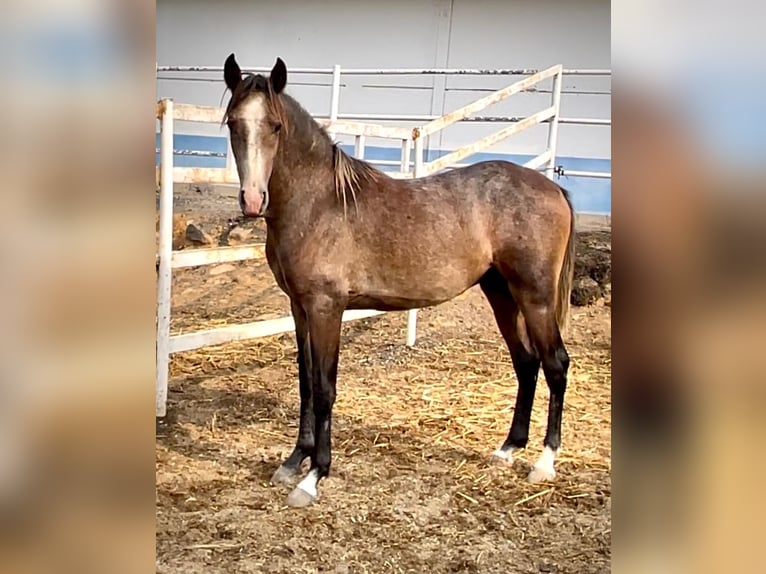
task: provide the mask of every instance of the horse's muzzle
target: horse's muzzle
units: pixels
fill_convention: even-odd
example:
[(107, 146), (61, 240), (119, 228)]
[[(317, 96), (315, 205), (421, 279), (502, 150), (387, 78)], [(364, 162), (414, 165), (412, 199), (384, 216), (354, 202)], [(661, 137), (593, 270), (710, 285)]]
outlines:
[(247, 192), (241, 188), (239, 196), (239, 202), (243, 215), (250, 217), (262, 217), (265, 213), (268, 206), (269, 198), (268, 191), (252, 192)]

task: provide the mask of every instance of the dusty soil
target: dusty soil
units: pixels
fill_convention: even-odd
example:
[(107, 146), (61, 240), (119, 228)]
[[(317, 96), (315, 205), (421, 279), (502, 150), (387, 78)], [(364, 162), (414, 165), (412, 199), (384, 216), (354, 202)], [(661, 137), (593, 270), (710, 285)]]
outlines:
[[(516, 386), (509, 358), (489, 308), (476, 287), (451, 302), (419, 312), (418, 341), (414, 349), (404, 346), (406, 314), (396, 312), (344, 325), (337, 399), (334, 420), (334, 463), (331, 477), (321, 484), (319, 504), (305, 510), (285, 508), (286, 489), (268, 485), (269, 476), (292, 448), (297, 429), (298, 399), (294, 340), (289, 334), (184, 353), (173, 356), (167, 417), (157, 425), (157, 571), (162, 573), (341, 572), (516, 572), (591, 573), (610, 571), (611, 516), (610, 309), (602, 294), (590, 306), (575, 307), (567, 342), (572, 361), (563, 422), (563, 446), (554, 483), (531, 486), (523, 479), (542, 448), (548, 393), (542, 375), (532, 419), (529, 447), (511, 467), (490, 466), (487, 457), (504, 439), (512, 415)], [(264, 262), (246, 262), (181, 270), (174, 273), (172, 330), (178, 332), (287, 315), (287, 299), (277, 288)], [(176, 208), (218, 238), (237, 215), (229, 200), (204, 192), (179, 192)], [(585, 257), (577, 260), (580, 276), (598, 274), (610, 246), (609, 233), (585, 235)], [(262, 223), (255, 223), (254, 242), (262, 239)]]

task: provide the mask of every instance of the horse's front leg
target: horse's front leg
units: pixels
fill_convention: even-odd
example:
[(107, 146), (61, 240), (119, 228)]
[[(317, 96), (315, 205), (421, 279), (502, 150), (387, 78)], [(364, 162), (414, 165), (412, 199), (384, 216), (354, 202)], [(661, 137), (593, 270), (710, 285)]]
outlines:
[(337, 299), (329, 296), (321, 295), (313, 298), (311, 302), (306, 306), (310, 357), (309, 363), (311, 371), (312, 399), (315, 421), (314, 429), (315, 447), (311, 459), (311, 467), (307, 475), (287, 497), (287, 505), (297, 507), (311, 505), (318, 498), (318, 482), (329, 475), (331, 463), (331, 435), (332, 409), (335, 400), (342, 316), (344, 305)]
[(304, 460), (314, 454), (315, 442), (315, 424), (312, 397), (312, 389), (310, 377), (308, 338), (308, 325), (305, 312), (298, 305), (292, 304), (292, 313), (296, 327), (296, 339), (298, 354), (299, 388), (300, 394), (300, 414), (299, 431), (295, 447), (289, 457), (280, 465), (271, 478), (272, 484), (283, 484), (290, 485), (294, 483), (300, 472), (300, 468)]

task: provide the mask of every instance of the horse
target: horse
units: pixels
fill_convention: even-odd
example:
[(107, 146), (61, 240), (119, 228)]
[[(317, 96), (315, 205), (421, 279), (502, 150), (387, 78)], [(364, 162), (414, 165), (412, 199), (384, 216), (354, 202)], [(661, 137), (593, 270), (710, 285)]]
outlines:
[[(544, 450), (528, 475), (530, 483), (555, 479), (554, 461), (561, 444), (561, 420), (570, 359), (561, 336), (567, 324), (574, 265), (574, 211), (567, 191), (537, 171), (506, 161), (486, 161), (420, 178), (397, 179), (346, 153), (296, 100), (285, 92), (288, 68), (279, 57), (268, 75), (243, 74), (233, 52), (225, 61), (223, 75), (230, 97), (221, 124), (227, 124), (240, 183), (239, 206), (244, 216), (264, 218), (267, 229), (265, 256), (278, 286), (288, 295), (295, 325), (300, 403), (299, 431), (293, 451), (275, 470), (270, 483), (294, 486), (285, 502), (292, 507), (304, 507), (317, 502), (319, 482), (330, 474), (332, 413), (336, 395), (342, 315), (346, 309), (401, 311), (434, 306), (454, 298), (478, 283), (490, 305), (507, 348), (519, 384), (510, 431), (501, 446), (490, 456), (490, 462), (512, 463), (514, 452), (526, 447), (539, 369), (541, 365), (550, 391)], [(311, 465), (301, 480), (301, 465), (309, 457)]]

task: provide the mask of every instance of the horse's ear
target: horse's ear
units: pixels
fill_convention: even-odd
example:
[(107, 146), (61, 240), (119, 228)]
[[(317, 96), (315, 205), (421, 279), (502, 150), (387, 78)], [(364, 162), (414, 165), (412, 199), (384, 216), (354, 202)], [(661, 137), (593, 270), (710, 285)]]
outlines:
[(278, 94), (282, 92), (287, 82), (287, 69), (285, 64), (281, 58), (278, 57), (275, 64), (271, 71), (269, 80), (273, 93)]
[(241, 80), (242, 76), (240, 67), (236, 61), (234, 53), (232, 53), (227, 58), (224, 65), (224, 78), (227, 88), (233, 93)]

